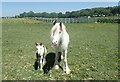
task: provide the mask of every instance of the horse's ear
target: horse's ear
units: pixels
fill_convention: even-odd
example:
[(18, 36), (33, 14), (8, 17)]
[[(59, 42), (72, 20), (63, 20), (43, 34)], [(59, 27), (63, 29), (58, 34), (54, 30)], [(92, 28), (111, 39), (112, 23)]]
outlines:
[(62, 22), (60, 22), (60, 31), (62, 31)]
[(55, 19), (53, 22), (53, 25), (55, 25), (57, 21)]

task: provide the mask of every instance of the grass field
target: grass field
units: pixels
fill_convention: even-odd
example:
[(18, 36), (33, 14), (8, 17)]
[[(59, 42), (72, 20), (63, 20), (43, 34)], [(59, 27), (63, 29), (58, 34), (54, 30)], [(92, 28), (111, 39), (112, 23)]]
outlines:
[[(68, 75), (64, 74), (63, 70), (59, 70), (51, 69), (48, 74), (44, 74), (42, 73), (38, 70), (34, 70), (33, 63), (34, 65), (35, 59), (35, 53), (36, 51), (35, 46), (35, 42), (42, 42), (46, 45), (48, 49), (48, 53), (50, 52), (54, 52), (53, 48), (51, 47), (50, 38), (50, 29), (52, 28), (52, 24), (39, 21), (23, 19), (3, 19), (2, 22), (2, 64), (2, 79), (5, 80), (87, 80), (91, 79), (100, 80), (118, 80), (118, 56), (117, 58), (118, 52), (118, 26), (117, 24), (103, 23), (87, 23), (69, 24), (65, 24), (67, 28), (67, 30), (70, 36), (70, 43), (68, 51), (68, 64), (72, 72)], [(63, 61), (59, 64), (63, 65)]]

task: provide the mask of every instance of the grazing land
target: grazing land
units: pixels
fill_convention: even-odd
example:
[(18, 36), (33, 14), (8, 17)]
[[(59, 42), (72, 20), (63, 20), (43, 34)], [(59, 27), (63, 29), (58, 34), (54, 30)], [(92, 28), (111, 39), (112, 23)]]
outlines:
[[(34, 70), (35, 54), (36, 51), (35, 46), (35, 42), (43, 42), (43, 44), (47, 46), (48, 50), (47, 48), (48, 53), (50, 52), (54, 52), (53, 48), (51, 47), (50, 38), (50, 30), (52, 27), (52, 23), (48, 23), (40, 21), (25, 19), (19, 18), (21, 19), (16, 19), (12, 18), (14, 19), (3, 19), (2, 22), (2, 79), (5, 80), (93, 80), (91, 79), (100, 80), (118, 80), (118, 24), (104, 23), (81, 23), (65, 24), (68, 32), (70, 36), (70, 42), (68, 50), (68, 64), (71, 70), (71, 73), (67, 75), (60, 69), (58, 70), (52, 69), (46, 74), (41, 73), (40, 70)], [(63, 65), (63, 61), (61, 61), (60, 65), (62, 66)]]

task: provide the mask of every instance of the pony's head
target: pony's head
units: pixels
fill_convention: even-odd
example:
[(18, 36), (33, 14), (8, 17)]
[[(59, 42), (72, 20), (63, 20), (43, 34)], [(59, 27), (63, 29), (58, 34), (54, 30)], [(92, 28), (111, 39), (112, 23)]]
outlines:
[(42, 43), (35, 43), (37, 51), (35, 52), (40, 55), (40, 56), (44, 54), (44, 47)]
[(51, 35), (52, 45), (55, 46), (59, 45), (59, 44), (61, 40), (61, 36), (63, 32), (63, 31), (65, 28), (65, 27), (62, 22), (58, 23), (57, 24), (55, 20), (53, 24), (54, 25), (51, 31)]

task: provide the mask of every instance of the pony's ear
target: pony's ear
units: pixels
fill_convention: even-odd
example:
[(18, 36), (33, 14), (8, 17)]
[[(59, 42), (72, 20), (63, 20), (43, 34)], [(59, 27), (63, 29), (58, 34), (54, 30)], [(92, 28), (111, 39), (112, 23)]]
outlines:
[(60, 31), (62, 31), (62, 22), (60, 22)]
[(38, 45), (35, 41), (35, 45), (37, 46)]
[(39, 44), (42, 45), (42, 43)]
[(55, 19), (53, 22), (53, 25), (55, 25), (57, 21)]
[(35, 42), (35, 45), (38, 46), (38, 43)]

